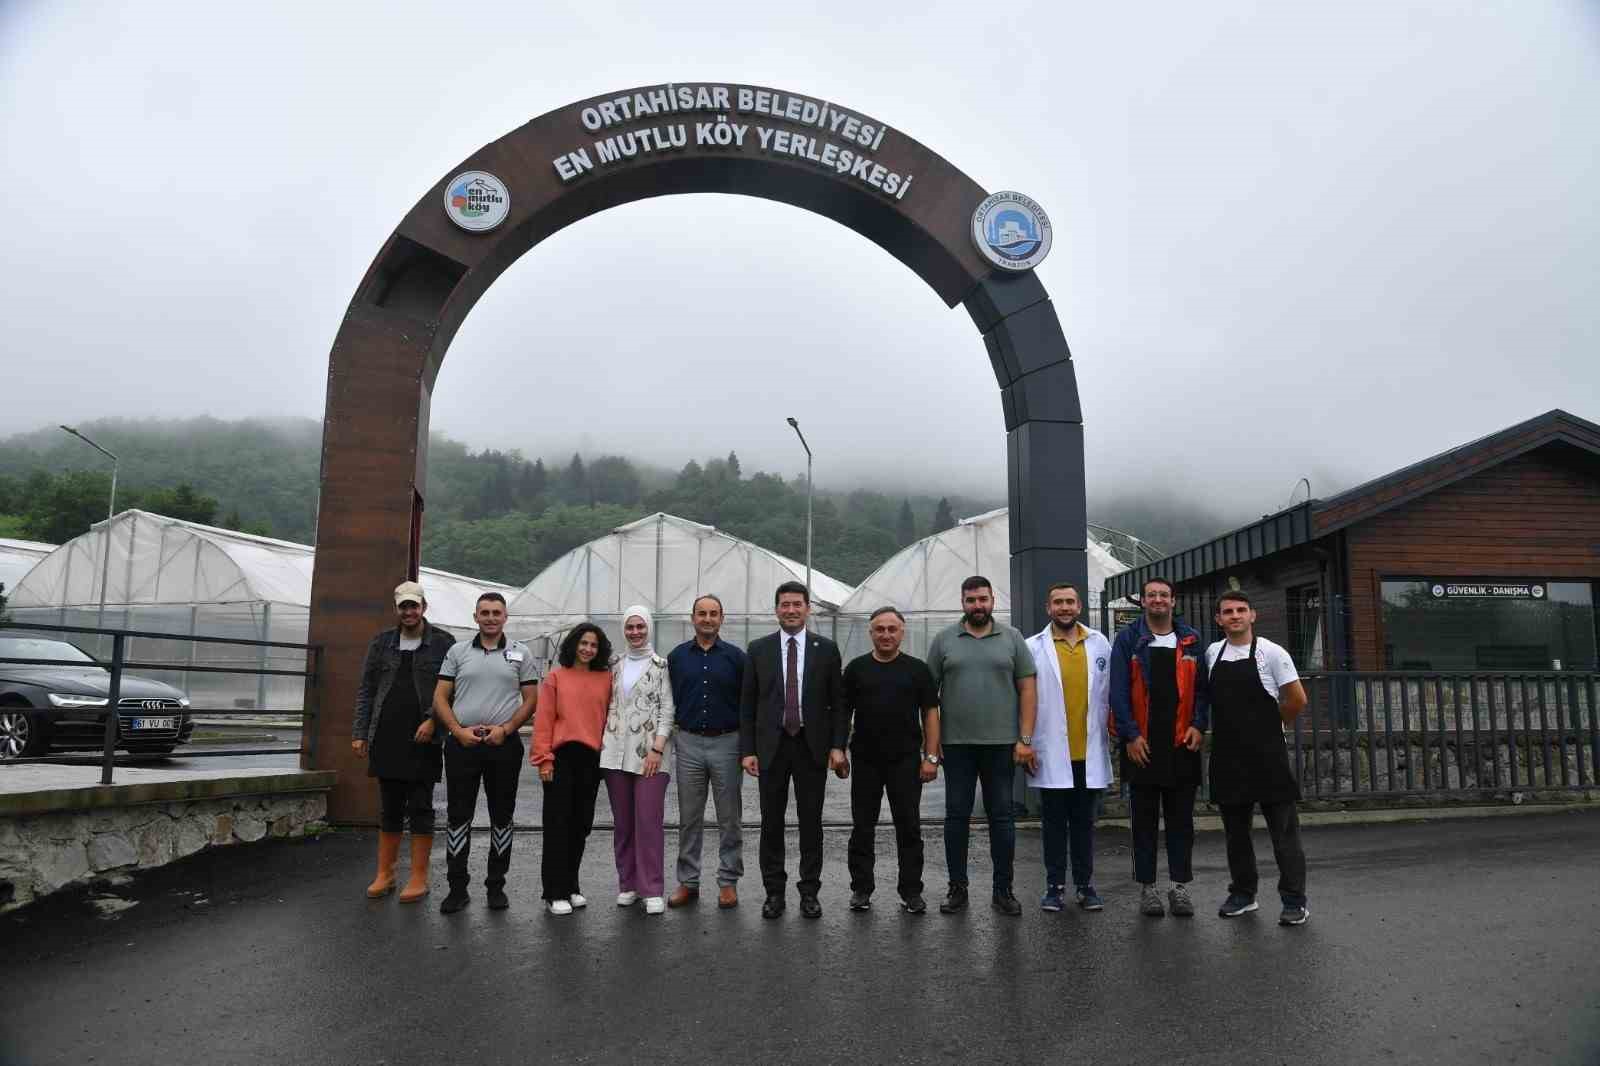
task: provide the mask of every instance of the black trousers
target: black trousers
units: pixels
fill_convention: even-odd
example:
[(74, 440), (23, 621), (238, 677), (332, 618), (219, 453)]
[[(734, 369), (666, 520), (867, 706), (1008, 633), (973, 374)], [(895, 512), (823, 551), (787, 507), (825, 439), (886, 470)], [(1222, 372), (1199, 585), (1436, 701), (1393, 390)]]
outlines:
[(802, 896), (814, 896), (819, 892), (823, 856), (822, 813), (827, 767), (816, 763), (802, 733), (793, 738), (783, 733), (771, 763), (760, 767), (759, 784), (761, 823), (759, 842), (759, 860), (764, 888), (768, 896), (783, 894), (787, 883), (785, 864), (785, 825), (791, 780), (797, 808), (800, 858), (797, 886)]
[(924, 848), (920, 828), (920, 801), (922, 785), (919, 775), (921, 758), (917, 752), (900, 756), (880, 758), (857, 756), (851, 760), (851, 786), (852, 829), (848, 846), (848, 863), (852, 891), (870, 893), (874, 891), (875, 835), (883, 798), (886, 792), (894, 827), (898, 864), (898, 892), (903, 899), (923, 893)]
[(1166, 846), (1169, 877), (1173, 882), (1183, 884), (1193, 881), (1192, 854), (1194, 839), (1193, 815), (1197, 789), (1193, 785), (1171, 788), (1134, 784), (1131, 788), (1132, 830), (1135, 878), (1140, 884), (1150, 885), (1156, 882), (1158, 828), (1161, 818), (1166, 822)]
[(408, 819), (413, 835), (430, 835), (434, 833), (433, 782), (379, 778), (380, 802), (380, 828), (383, 832), (396, 833), (403, 832)]
[(554, 751), (554, 777), (544, 784), (544, 805), (543, 809), (544, 847), (541, 865), (544, 900), (564, 900), (580, 892), (579, 874), (587, 839), (593, 827), (597, 791), (600, 783), (599, 752), (579, 742), (567, 742)]
[[(1306, 861), (1300, 838), (1296, 803), (1290, 801), (1260, 805), (1264, 821), (1268, 830), (1279, 874), (1278, 890), (1285, 906), (1306, 906)], [(1259, 880), (1251, 829), (1254, 804), (1225, 805), (1220, 808), (1226, 841), (1226, 849), (1231, 881), (1228, 891), (1254, 897), (1257, 892)]]
[(445, 758), (447, 793), (447, 878), (451, 890), (464, 889), (469, 881), (467, 865), (471, 847), (471, 833), (480, 787), (486, 797), (491, 822), (490, 843), (485, 886), (492, 889), (503, 888), (510, 860), (515, 803), (524, 750), (520, 737), (512, 735), (500, 745), (479, 744), (469, 748), (461, 746), (453, 737), (445, 740)]

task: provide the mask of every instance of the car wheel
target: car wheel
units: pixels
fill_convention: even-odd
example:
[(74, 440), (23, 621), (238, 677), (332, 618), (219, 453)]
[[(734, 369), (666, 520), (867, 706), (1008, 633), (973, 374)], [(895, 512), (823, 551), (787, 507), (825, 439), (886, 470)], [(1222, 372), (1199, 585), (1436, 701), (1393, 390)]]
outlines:
[(42, 738), (36, 724), (26, 708), (10, 707), (0, 707), (0, 762), (36, 755), (42, 746)]

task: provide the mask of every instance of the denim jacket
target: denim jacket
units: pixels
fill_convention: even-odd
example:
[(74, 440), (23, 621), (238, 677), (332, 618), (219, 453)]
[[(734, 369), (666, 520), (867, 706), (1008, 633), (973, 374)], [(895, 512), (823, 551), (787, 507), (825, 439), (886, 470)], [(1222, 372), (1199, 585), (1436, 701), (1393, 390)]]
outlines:
[[(366, 654), (356, 701), (351, 739), (370, 741), (375, 736), (383, 705), (400, 666), (399, 627), (393, 627), (382, 631), (372, 639)], [(425, 715), (431, 718), (433, 695), (439, 672), (446, 655), (457, 640), (453, 635), (424, 621), (421, 642), (413, 657), (412, 677), (417, 691), (418, 702)], [(435, 729), (433, 743), (442, 744), (445, 730)]]

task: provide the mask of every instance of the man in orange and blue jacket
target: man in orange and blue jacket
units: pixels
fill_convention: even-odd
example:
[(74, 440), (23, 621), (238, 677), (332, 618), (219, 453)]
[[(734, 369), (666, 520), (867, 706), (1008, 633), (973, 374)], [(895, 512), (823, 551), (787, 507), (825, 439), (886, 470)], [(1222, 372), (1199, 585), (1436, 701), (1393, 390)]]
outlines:
[[(1206, 647), (1199, 632), (1174, 616), (1173, 586), (1163, 577), (1151, 577), (1144, 584), (1141, 597), (1142, 617), (1119, 632), (1112, 648), (1109, 697), (1117, 736), (1122, 745), (1121, 776), (1130, 789), (1135, 878), (1141, 886), (1139, 910), (1148, 917), (1163, 917), (1169, 905), (1174, 916), (1193, 917), (1194, 909), (1187, 885), (1192, 881), (1193, 811), (1201, 776), (1200, 749), (1204, 731), (1208, 728), (1209, 706), (1199, 666)], [(1166, 821), (1166, 848), (1171, 885), (1165, 906), (1155, 887), (1159, 821)]]

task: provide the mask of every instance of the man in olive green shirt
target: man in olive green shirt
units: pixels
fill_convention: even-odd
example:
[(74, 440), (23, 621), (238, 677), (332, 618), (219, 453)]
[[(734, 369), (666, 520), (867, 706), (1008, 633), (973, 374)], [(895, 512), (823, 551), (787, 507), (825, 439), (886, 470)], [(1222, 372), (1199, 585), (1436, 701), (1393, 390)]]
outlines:
[(941, 913), (954, 914), (968, 905), (967, 853), (976, 786), (981, 782), (988, 825), (993, 873), (993, 909), (1011, 917), (1022, 912), (1013, 892), (1013, 863), (1015, 844), (1013, 777), (1016, 764), (1031, 773), (1036, 765), (1031, 736), (1035, 718), (1035, 664), (1022, 635), (1014, 628), (993, 621), (993, 590), (987, 578), (973, 575), (962, 583), (963, 619), (937, 634), (929, 649), (928, 666), (940, 690), (939, 703), (946, 790), (944, 837), (949, 883), (948, 897), (940, 906)]

